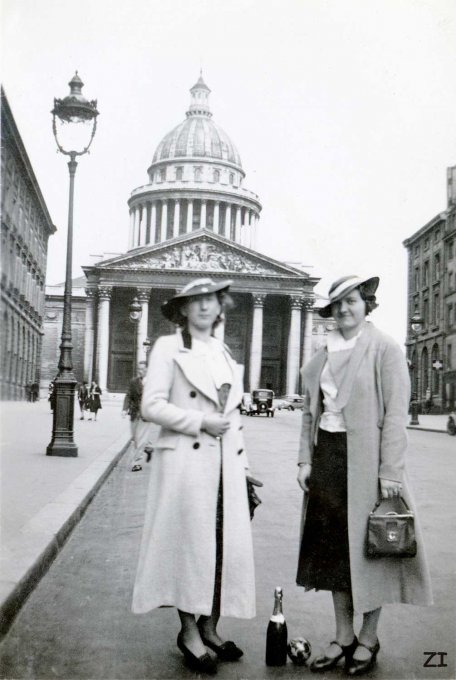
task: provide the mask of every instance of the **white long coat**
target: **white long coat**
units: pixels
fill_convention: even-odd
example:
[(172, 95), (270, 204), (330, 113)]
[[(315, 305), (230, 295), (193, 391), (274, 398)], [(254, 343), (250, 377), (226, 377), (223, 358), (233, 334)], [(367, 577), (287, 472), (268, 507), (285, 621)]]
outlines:
[(242, 368), (229, 358), (233, 381), (224, 412), (231, 425), (221, 441), (200, 430), (203, 416), (218, 411), (218, 395), (204, 355), (185, 347), (179, 330), (175, 335), (159, 337), (151, 352), (142, 403), (142, 416), (162, 426), (154, 448), (146, 513), (132, 605), (134, 613), (143, 613), (163, 605), (174, 606), (181, 610), (197, 614), (210, 615), (213, 601), (216, 557), (216, 510), (221, 464), (223, 480), (223, 555), (221, 601), (221, 615), (242, 618), (255, 617), (255, 590), (253, 552), (245, 473), (247, 461), (238, 406), (242, 396)]
[[(367, 322), (351, 354), (344, 378), (338, 388), (337, 403), (343, 414), (346, 426), (348, 477), (347, 484), (349, 548), (352, 591), (355, 612), (371, 611), (387, 603), (432, 604), (430, 580), (419, 522), (416, 516), (417, 555), (413, 558), (388, 558), (374, 559), (365, 557), (365, 543), (368, 515), (379, 496), (379, 477), (402, 482), (404, 500), (417, 513), (406, 472), (405, 459), (407, 448), (406, 421), (410, 393), (408, 373), (404, 355), (397, 343)], [(320, 393), (320, 377), (327, 358), (325, 347), (315, 354), (302, 371), (306, 398), (303, 413), (299, 461), (311, 463), (321, 406)], [(304, 495), (303, 522), (305, 518), (307, 495)]]

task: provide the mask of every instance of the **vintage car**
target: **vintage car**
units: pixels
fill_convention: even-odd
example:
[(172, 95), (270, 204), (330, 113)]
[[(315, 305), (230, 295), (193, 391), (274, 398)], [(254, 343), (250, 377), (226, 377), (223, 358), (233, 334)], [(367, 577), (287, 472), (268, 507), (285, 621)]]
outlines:
[(252, 400), (251, 395), (249, 392), (243, 394), (240, 405), (239, 409), (241, 414), (248, 414), (249, 408), (250, 405)]
[(274, 417), (274, 408), (273, 404), (274, 392), (268, 389), (260, 389), (256, 390), (253, 390), (251, 394), (251, 402), (249, 406), (248, 415), (252, 416), (264, 414), (268, 416)]
[(298, 394), (288, 394), (290, 395), (285, 395), (276, 399), (275, 404), (276, 408), (280, 410), (287, 410), (294, 411), (292, 410), (302, 409), (304, 404), (304, 397)]

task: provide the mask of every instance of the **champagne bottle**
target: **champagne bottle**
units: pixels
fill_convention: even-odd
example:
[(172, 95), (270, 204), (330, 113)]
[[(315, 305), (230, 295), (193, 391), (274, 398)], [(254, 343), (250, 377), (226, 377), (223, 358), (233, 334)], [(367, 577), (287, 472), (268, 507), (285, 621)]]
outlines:
[(283, 592), (281, 587), (276, 587), (274, 594), (274, 608), (273, 613), (268, 624), (266, 644), (266, 665), (271, 666), (280, 666), (286, 664), (287, 656), (287, 625), (283, 614), (282, 605)]

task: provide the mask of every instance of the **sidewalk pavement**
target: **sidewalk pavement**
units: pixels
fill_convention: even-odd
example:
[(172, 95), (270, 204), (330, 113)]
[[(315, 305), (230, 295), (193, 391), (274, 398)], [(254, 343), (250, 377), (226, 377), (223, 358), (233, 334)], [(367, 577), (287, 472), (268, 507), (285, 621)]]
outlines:
[(73, 458), (46, 456), (46, 448), (50, 441), (52, 430), (52, 414), (47, 400), (43, 399), (36, 403), (18, 402), (1, 402), (0, 410), (1, 481), (0, 485), (1, 501), (0, 612), (0, 637), (7, 629), (12, 619), (26, 597), (33, 589), (61, 548), (72, 529), (77, 523), (99, 488), (130, 444), (130, 426), (128, 418), (122, 418), (122, 400), (105, 400), (96, 420), (81, 420), (77, 401), (75, 405), (75, 428), (74, 439), (78, 447), (78, 456)]
[(444, 415), (418, 415), (419, 425), (407, 425), (408, 429), (412, 429), (428, 431), (433, 432), (446, 432), (446, 428), (448, 419), (448, 414)]

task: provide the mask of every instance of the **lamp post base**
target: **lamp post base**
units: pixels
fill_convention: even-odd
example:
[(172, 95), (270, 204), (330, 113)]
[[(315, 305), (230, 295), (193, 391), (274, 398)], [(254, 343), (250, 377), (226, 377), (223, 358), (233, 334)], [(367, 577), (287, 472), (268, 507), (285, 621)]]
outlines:
[(71, 457), (77, 457), (78, 453), (78, 448), (74, 441), (74, 412), (75, 390), (77, 382), (73, 374), (58, 376), (54, 382), (54, 390), (53, 425), (52, 438), (46, 450), (46, 455), (52, 456)]

